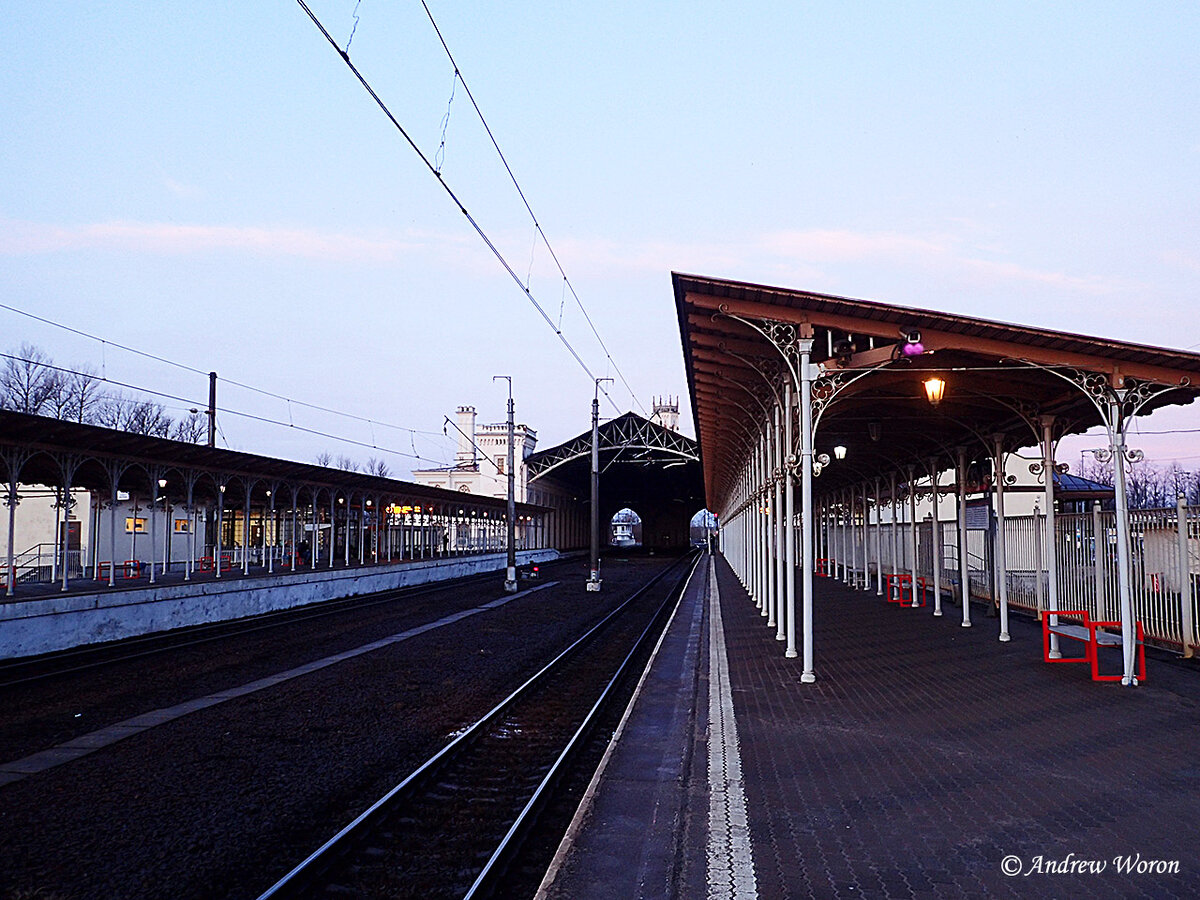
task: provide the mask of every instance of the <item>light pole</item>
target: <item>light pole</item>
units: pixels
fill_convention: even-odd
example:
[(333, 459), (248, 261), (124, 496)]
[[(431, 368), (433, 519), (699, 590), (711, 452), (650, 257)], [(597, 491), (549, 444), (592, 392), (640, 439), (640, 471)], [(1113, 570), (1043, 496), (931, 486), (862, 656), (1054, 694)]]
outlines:
[(598, 397), (600, 384), (606, 381), (612, 383), (613, 378), (595, 378), (595, 392), (592, 407), (591, 489), (591, 532), (590, 551), (591, 569), (589, 578), (586, 584), (586, 591), (597, 592), (601, 590), (601, 580), (599, 576), (599, 456), (598, 437), (599, 407)]
[(507, 564), (505, 586), (506, 593), (516, 592), (518, 588), (516, 569), (515, 524), (515, 486), (514, 443), (515, 439), (514, 408), (511, 376), (500, 375), (493, 377), (493, 381), (503, 379), (508, 383), (507, 423), (508, 427), (507, 478)]

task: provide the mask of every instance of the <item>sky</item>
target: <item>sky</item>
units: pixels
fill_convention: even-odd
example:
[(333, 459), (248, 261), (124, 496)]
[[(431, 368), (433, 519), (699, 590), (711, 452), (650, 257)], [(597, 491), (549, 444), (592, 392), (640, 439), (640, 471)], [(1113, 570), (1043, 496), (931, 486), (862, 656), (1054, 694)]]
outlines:
[[(0, 353), (33, 342), (64, 366), (91, 365), (113, 381), (153, 389), (175, 417), (207, 400), (207, 371), (219, 372), (220, 446), (310, 461), (320, 452), (385, 459), (395, 474), (453, 459), (454, 439), (443, 435), (443, 417), (471, 403), (485, 422), (503, 420), (510, 374), (519, 420), (537, 429), (543, 449), (588, 429), (594, 376), (616, 377), (602, 414), (649, 410), (654, 396), (680, 396), (685, 431), (692, 425), (669, 273), (677, 271), (818, 291), (1176, 348), (1200, 349), (1200, 5), (1189, 3), (1017, 2), (427, 3), (463, 76), (605, 348), (599, 345), (492, 145), (419, 0), (314, 0), (310, 5), (440, 175), (435, 177), (296, 3), (103, 3), (8, 2), (0, 101), (0, 302), (105, 339), (106, 345), (0, 308)], [(1145, 420), (1135, 447), (1200, 469), (1199, 410), (1189, 406)], [(452, 190), (516, 274), (505, 271), (442, 186)], [(1068, 462), (1100, 439), (1084, 437), (1063, 446)], [(122, 351), (115, 343), (158, 355), (186, 370)]]

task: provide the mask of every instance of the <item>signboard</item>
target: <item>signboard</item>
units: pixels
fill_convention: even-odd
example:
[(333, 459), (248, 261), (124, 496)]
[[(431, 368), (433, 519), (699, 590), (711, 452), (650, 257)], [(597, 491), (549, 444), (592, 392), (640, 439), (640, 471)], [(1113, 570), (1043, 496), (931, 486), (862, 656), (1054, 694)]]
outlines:
[(965, 509), (966, 530), (975, 530), (986, 531), (990, 530), (991, 516), (991, 502), (990, 498), (984, 499), (967, 501)]

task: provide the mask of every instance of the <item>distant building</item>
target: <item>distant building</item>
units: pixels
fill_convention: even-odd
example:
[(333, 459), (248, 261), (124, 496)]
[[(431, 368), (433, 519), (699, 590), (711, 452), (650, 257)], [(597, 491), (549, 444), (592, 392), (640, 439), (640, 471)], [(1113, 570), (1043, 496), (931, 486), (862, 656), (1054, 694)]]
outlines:
[(642, 529), (641, 517), (633, 510), (626, 508), (616, 512), (611, 521), (611, 545), (618, 547), (626, 547), (637, 546), (641, 545)]
[(649, 420), (673, 432), (678, 432), (679, 406), (679, 398), (668, 398), (653, 398), (652, 410)]
[[(453, 466), (412, 471), (413, 482), (471, 494), (507, 498), (508, 423), (477, 425), (475, 406), (461, 406), (457, 408), (458, 446)], [(528, 492), (524, 459), (533, 453), (537, 439), (537, 431), (524, 424), (516, 424), (514, 428), (514, 457), (516, 465), (515, 498), (517, 502), (527, 502)]]

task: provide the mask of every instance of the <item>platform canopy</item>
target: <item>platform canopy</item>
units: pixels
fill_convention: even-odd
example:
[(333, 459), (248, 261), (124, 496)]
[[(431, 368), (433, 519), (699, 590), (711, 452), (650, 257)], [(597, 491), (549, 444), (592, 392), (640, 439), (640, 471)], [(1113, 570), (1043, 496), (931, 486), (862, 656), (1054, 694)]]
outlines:
[[(1044, 422), (1050, 422), (1054, 439), (1102, 424), (1120, 434), (1131, 417), (1171, 404), (1191, 403), (1200, 387), (1200, 354), (839, 296), (675, 273), (673, 285), (709, 508), (717, 512), (727, 508), (738, 478), (767, 416), (789, 382), (800, 388), (799, 341), (811, 338), (812, 402), (816, 459), (829, 455), (814, 482), (818, 496), (890, 472), (904, 473), (909, 465), (927, 471), (932, 459), (949, 469), (963, 446), (971, 458), (988, 459), (998, 436), (1007, 451), (1038, 444)], [(941, 400), (932, 404), (925, 384), (935, 377), (943, 382)], [(844, 459), (835, 458), (837, 447), (845, 448)]]
[[(137, 492), (155, 491), (154, 481), (162, 474), (168, 482), (167, 493), (181, 499), (185, 484), (192, 483), (195, 502), (214, 502), (219, 485), (236, 482), (240, 489), (231, 503), (240, 503), (248, 490), (255, 504), (266, 503), (272, 489), (302, 488), (306, 498), (319, 491), (324, 496), (372, 497), (379, 495), (422, 505), (429, 512), (477, 511), (494, 514), (506, 512), (505, 499), (471, 495), (386, 477), (127, 432), (0, 409), (0, 472), (6, 480), (62, 487), (69, 480), (71, 487), (105, 493), (119, 489)], [(530, 516), (547, 511), (531, 504), (518, 504), (517, 514)]]
[[(683, 546), (688, 542), (690, 520), (703, 506), (698, 447), (694, 440), (629, 411), (599, 426), (600, 521), (608, 522), (620, 509), (631, 508), (643, 519), (643, 542), (653, 546)], [(590, 429), (570, 440), (531, 455), (525, 461), (531, 484), (542, 479), (557, 481), (569, 487), (576, 496), (588, 497), (590, 489), (592, 433)]]

